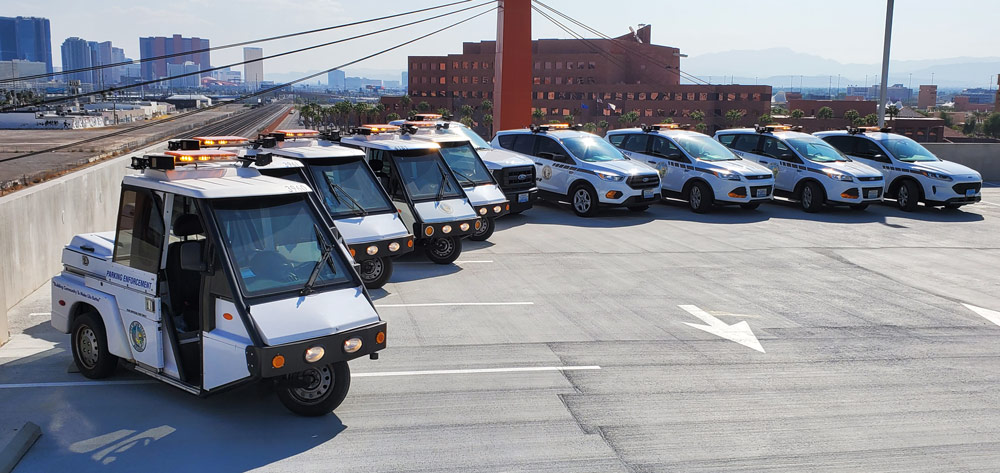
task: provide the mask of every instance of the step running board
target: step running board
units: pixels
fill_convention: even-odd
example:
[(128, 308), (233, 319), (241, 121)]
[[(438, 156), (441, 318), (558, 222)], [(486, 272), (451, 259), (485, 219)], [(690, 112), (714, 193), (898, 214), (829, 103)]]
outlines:
[(163, 375), (141, 365), (133, 365), (135, 370), (161, 381), (188, 392), (195, 395), (200, 395), (201, 391), (199, 388), (189, 385), (175, 379)]

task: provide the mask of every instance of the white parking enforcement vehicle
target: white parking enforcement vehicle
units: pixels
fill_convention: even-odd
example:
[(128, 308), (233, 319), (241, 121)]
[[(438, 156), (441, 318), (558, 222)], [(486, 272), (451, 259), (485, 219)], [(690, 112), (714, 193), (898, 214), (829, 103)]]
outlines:
[(341, 137), (340, 144), (363, 150), (370, 167), (383, 185), (408, 229), (412, 229), (417, 244), (424, 248), (426, 255), (433, 263), (450, 264), (460, 256), (462, 249), (462, 239), (481, 227), (482, 223), (470, 204), (455, 176), (440, 153), (440, 145), (426, 140), (413, 139), (412, 135), (401, 131), (399, 127), (379, 124), (363, 126), (351, 131), (355, 134)]
[(894, 198), (903, 211), (914, 211), (920, 201), (927, 206), (943, 206), (951, 209), (981, 201), (982, 176), (977, 171), (957, 163), (941, 160), (919, 143), (905, 136), (891, 133), (889, 128), (880, 129), (873, 127), (857, 128), (851, 127), (846, 131), (834, 131), (814, 133), (819, 137), (853, 159), (881, 170), (885, 179), (884, 198)]
[(818, 212), (826, 203), (834, 205), (848, 205), (854, 209), (863, 210), (872, 202), (881, 201), (883, 181), (881, 173), (867, 165), (853, 161), (825, 142), (811, 135), (791, 130), (790, 126), (776, 125), (772, 126), (757, 126), (753, 129), (731, 129), (717, 132), (715, 138), (744, 159), (756, 161), (770, 169), (775, 177), (774, 195), (798, 200), (802, 208), (808, 212)]
[(458, 179), (470, 203), (482, 222), (480, 228), (472, 233), (468, 238), (475, 241), (486, 241), (495, 231), (495, 219), (510, 213), (510, 203), (499, 187), (493, 175), (483, 162), (467, 136), (453, 131), (448, 122), (438, 123), (430, 121), (406, 121), (402, 126), (410, 126), (413, 138), (436, 142), (440, 147), (440, 152), (448, 166)]
[[(236, 161), (234, 153), (223, 150), (170, 150), (168, 154), (134, 157), (131, 166), (143, 172), (123, 178), (116, 232), (76, 235), (62, 253), (64, 270), (52, 280), (52, 326), (70, 335), (73, 358), (83, 376), (96, 379), (111, 376), (121, 360), (137, 371), (201, 397), (256, 381), (273, 382), (282, 403), (294, 413), (310, 416), (327, 414), (344, 400), (351, 382), (347, 361), (369, 354), (373, 360), (386, 345), (386, 329), (351, 263), (347, 249), (337, 241), (310, 198), (308, 185), (266, 176), (247, 166), (251, 157)], [(263, 165), (269, 157), (265, 154), (251, 158)]]
[[(444, 120), (440, 114), (417, 114), (409, 121), (431, 121), (437, 124), (447, 124), (448, 130), (466, 136), (479, 156), (493, 175), (497, 183), (509, 202), (511, 214), (518, 214), (532, 207), (538, 193), (534, 161), (518, 153), (512, 152), (499, 147), (494, 147), (477, 133), (460, 122)], [(395, 120), (389, 123), (398, 127), (408, 120)]]
[(377, 289), (387, 283), (393, 271), (393, 258), (412, 251), (414, 240), (385, 190), (366, 163), (364, 152), (323, 139), (315, 139), (320, 133), (314, 130), (277, 130), (257, 143), (258, 152), (270, 153), (275, 157), (270, 165), (258, 168), (262, 174), (291, 180), (309, 185), (315, 191), (312, 195), (325, 210), (325, 221), (332, 226), (348, 246), (351, 255), (360, 265), (359, 274), (368, 289)]
[(643, 211), (660, 198), (660, 180), (656, 170), (640, 161), (627, 158), (616, 148), (598, 136), (577, 129), (566, 124), (536, 125), (527, 129), (502, 131), (493, 139), (493, 145), (532, 157), (541, 177), (538, 185), (541, 196), (556, 200), (569, 200), (576, 215), (587, 217), (596, 215), (600, 205), (623, 206), (633, 211)]
[(680, 129), (677, 124), (659, 124), (637, 128), (613, 130), (607, 134), (606, 139), (621, 150), (626, 156), (643, 161), (657, 169), (660, 174), (662, 196), (686, 200), (693, 211), (700, 213), (706, 212), (715, 204), (737, 204), (746, 209), (755, 209), (763, 202), (771, 200), (774, 183), (774, 177), (770, 170), (757, 163), (740, 158), (723, 145), (704, 134)]

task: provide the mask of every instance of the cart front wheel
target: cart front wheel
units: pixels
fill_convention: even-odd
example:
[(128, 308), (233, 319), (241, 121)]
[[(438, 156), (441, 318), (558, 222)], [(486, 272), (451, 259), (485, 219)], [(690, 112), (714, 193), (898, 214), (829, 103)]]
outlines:
[(392, 260), (388, 257), (377, 258), (365, 260), (360, 263), (361, 268), (360, 273), (361, 278), (367, 289), (376, 289), (380, 288), (386, 284), (391, 276), (393, 269)]
[(347, 362), (341, 362), (313, 367), (298, 373), (290, 375), (279, 384), (277, 392), (279, 399), (286, 408), (299, 415), (312, 417), (326, 415), (338, 407), (346, 397), (350, 386), (350, 372)]
[(442, 237), (432, 239), (426, 243), (425, 252), (428, 258), (433, 262), (437, 264), (450, 264), (457, 260), (461, 253), (462, 249), (462, 244), (461, 239), (454, 237)]

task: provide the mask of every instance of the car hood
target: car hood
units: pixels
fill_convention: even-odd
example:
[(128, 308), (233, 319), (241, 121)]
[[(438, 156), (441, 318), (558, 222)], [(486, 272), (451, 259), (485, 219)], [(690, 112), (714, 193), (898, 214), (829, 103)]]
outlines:
[(316, 292), (306, 296), (298, 296), (252, 305), (250, 309), (251, 318), (266, 345), (272, 346), (325, 336), (361, 327), (379, 322), (380, 318), (360, 287), (321, 292)]
[(849, 161), (845, 162), (841, 161), (829, 162), (811, 163), (816, 167), (833, 169), (857, 177), (871, 177), (882, 176), (882, 173), (870, 166), (857, 161)]
[(476, 149), (479, 155), (490, 170), (500, 169), (505, 167), (518, 166), (530, 166), (534, 164), (533, 160), (521, 154), (506, 150), (493, 148), (489, 150)]
[(350, 244), (361, 243), (386, 239), (404, 237), (409, 233), (397, 212), (351, 217), (338, 219), (334, 221), (336, 227), (346, 242)]
[(912, 170), (921, 170), (944, 174), (954, 177), (969, 179), (981, 179), (980, 173), (966, 166), (954, 162), (946, 161), (935, 161), (933, 162), (922, 162), (910, 163)]
[(718, 161), (697, 161), (700, 167), (704, 167), (715, 170), (722, 170), (735, 172), (741, 175), (759, 175), (772, 174), (772, 171), (761, 165), (745, 159), (740, 160)]
[(636, 160), (622, 160), (620, 161), (607, 161), (595, 163), (586, 163), (586, 167), (597, 172), (601, 172), (626, 175), (647, 174), (657, 174), (657, 171), (653, 168)]

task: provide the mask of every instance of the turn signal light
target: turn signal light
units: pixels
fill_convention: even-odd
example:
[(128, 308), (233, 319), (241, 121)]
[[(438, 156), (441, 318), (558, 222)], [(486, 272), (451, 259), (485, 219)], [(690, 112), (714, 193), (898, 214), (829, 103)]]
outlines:
[(427, 237), (432, 236), (434, 233), (434, 228), (430, 226), (429, 226), (425, 228), (424, 232)]
[(507, 204), (506, 203), (505, 210), (509, 211), (510, 207), (510, 206), (511, 205)]
[(376, 344), (380, 344), (384, 343), (385, 339), (385, 333), (381, 331), (377, 333), (376, 340)]
[(481, 228), (482, 222), (481, 224), (481, 220), (476, 220), (474, 225), (477, 230)]
[(851, 199), (859, 198), (858, 197), (857, 189), (849, 189), (841, 194), (841, 198)]
[(285, 364), (285, 358), (281, 355), (277, 355), (273, 357), (272, 362), (272, 367), (276, 369), (278, 369), (282, 368)]
[(411, 239), (407, 241), (407, 244), (408, 248), (412, 248), (413, 246), (413, 240)]
[(619, 191), (608, 191), (605, 196), (609, 199), (616, 199), (620, 197), (621, 197), (622, 193)]
[(349, 250), (352, 257), (355, 257), (356, 255), (356, 250), (352, 248), (352, 249)]
[(746, 197), (746, 196), (745, 192), (735, 190), (728, 193), (729, 198), (730, 197), (737, 198), (742, 198)]
[(362, 343), (361, 339), (357, 337), (346, 340), (344, 343), (344, 348), (343, 348), (346, 353), (354, 353), (361, 349)]

